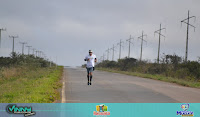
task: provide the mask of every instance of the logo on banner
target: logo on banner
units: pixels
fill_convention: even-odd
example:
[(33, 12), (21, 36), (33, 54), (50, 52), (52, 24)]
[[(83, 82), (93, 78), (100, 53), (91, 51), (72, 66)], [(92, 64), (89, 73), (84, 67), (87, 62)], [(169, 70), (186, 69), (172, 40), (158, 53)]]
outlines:
[(108, 110), (108, 106), (107, 106), (103, 104), (99, 105), (96, 106), (96, 111), (93, 112), (93, 115), (98, 116), (98, 115), (105, 116), (110, 115), (110, 112)]
[(28, 116), (35, 115), (35, 112), (32, 112), (32, 107), (22, 107), (24, 106), (17, 107), (19, 106), (12, 104), (14, 105), (9, 105), (6, 107), (6, 111), (10, 114), (24, 114), (25, 117)]
[(183, 111), (177, 111), (177, 115), (186, 116), (193, 116), (194, 114), (195, 113), (191, 111), (187, 111), (189, 108), (189, 104), (182, 104), (181, 107)]

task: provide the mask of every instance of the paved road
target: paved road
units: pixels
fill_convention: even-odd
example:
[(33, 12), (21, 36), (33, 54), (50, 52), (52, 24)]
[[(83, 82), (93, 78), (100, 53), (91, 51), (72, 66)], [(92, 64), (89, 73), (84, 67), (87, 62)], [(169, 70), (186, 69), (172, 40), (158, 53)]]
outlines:
[(93, 79), (91, 87), (87, 85), (86, 69), (82, 68), (65, 68), (64, 71), (63, 81), (62, 98), (62, 103), (175, 103), (179, 102), (184, 103), (200, 103), (200, 89), (185, 87), (177, 85), (172, 83), (168, 83), (160, 81), (143, 78), (115, 73), (101, 71), (95, 70)]

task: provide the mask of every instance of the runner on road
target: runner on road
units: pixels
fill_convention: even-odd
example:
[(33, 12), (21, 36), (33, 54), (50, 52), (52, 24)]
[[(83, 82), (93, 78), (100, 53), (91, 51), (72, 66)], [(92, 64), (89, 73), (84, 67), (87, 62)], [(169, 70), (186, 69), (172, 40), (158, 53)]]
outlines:
[(88, 85), (91, 85), (92, 77), (92, 72), (94, 71), (95, 67), (95, 62), (97, 62), (96, 54), (95, 56), (92, 51), (93, 50), (89, 50), (89, 55), (86, 56), (84, 60), (88, 62), (87, 63), (86, 67), (87, 71)]

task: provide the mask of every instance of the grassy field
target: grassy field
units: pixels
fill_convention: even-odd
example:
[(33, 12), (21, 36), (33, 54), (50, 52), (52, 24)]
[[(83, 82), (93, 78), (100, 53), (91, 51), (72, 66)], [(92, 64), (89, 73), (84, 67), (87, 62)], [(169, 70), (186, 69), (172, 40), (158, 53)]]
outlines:
[(168, 82), (174, 83), (184, 86), (192, 87), (196, 88), (200, 88), (200, 82), (198, 81), (199, 82), (195, 81), (189, 81), (188, 79), (188, 81), (181, 79), (169, 77), (164, 76), (160, 75), (144, 74), (135, 72), (121, 71), (112, 69), (102, 68), (97, 68), (97, 70), (106, 71), (115, 73), (119, 73), (129, 75), (141, 77), (145, 78), (149, 78), (151, 79), (163, 81)]
[(61, 88), (62, 84), (59, 82), (61, 78), (63, 70), (63, 67), (60, 66), (56, 69), (55, 67), (47, 68), (49, 67), (43, 68), (34, 68), (22, 66), (23, 67), (18, 67), (2, 68), (0, 72), (0, 103), (50, 103), (56, 101), (54, 100), (59, 100), (60, 96), (59, 91), (58, 93), (58, 88)]

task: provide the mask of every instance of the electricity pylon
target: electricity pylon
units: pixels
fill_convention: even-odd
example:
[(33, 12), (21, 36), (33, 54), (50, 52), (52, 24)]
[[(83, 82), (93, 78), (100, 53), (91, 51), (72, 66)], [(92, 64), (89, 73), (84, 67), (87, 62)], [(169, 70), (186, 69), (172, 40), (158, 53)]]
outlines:
[(113, 51), (112, 60), (113, 62), (114, 60), (114, 51), (116, 51), (115, 48), (114, 43), (112, 48), (109, 49)]
[(107, 54), (107, 60), (109, 60), (110, 49), (109, 48), (106, 50)]
[(24, 42), (20, 42), (21, 45), (22, 43), (22, 54), (24, 54), (24, 45), (28, 43)]
[(13, 44), (12, 53), (14, 53), (14, 42), (15, 38), (18, 38), (18, 36), (8, 36), (13, 39)]
[(162, 28), (160, 23), (160, 29), (154, 32), (154, 36), (156, 32), (158, 35), (159, 33), (159, 39), (158, 48), (158, 52), (157, 63), (159, 63), (159, 59), (160, 51), (160, 40), (162, 35), (165, 39), (165, 36), (161, 34), (162, 29), (163, 30), (166, 30), (166, 28)]
[[(194, 32), (196, 27), (190, 24), (190, 22), (189, 22), (191, 18), (195, 18), (196, 20), (196, 16), (190, 16), (189, 11), (188, 9), (188, 17), (185, 19), (181, 21), (181, 25), (183, 23), (187, 24), (187, 29), (186, 42), (186, 47), (185, 58), (185, 62), (187, 62), (188, 58), (188, 45), (189, 31), (189, 26), (193, 27), (194, 28)], [(186, 22), (185, 23), (185, 21), (186, 21)]]
[(140, 57), (140, 61), (142, 61), (142, 55), (143, 45), (143, 41), (147, 42), (148, 41), (144, 40), (145, 35), (147, 38), (147, 35), (145, 33), (144, 35), (142, 30), (142, 35), (143, 36), (138, 37), (138, 39), (141, 39), (141, 50)]
[(1, 31), (6, 31), (6, 29), (2, 29), (4, 28), (0, 29), (0, 49), (1, 47), (1, 39), (2, 41), (1, 36)]
[(121, 59), (121, 47), (123, 47), (122, 44), (124, 43), (120, 38), (120, 42), (116, 45), (119, 45), (119, 59)]
[(129, 49), (128, 54), (128, 58), (130, 58), (130, 44), (134, 44), (130, 41), (133, 39), (135, 39), (131, 37), (131, 36), (130, 34), (130, 38), (125, 41), (129, 42)]

